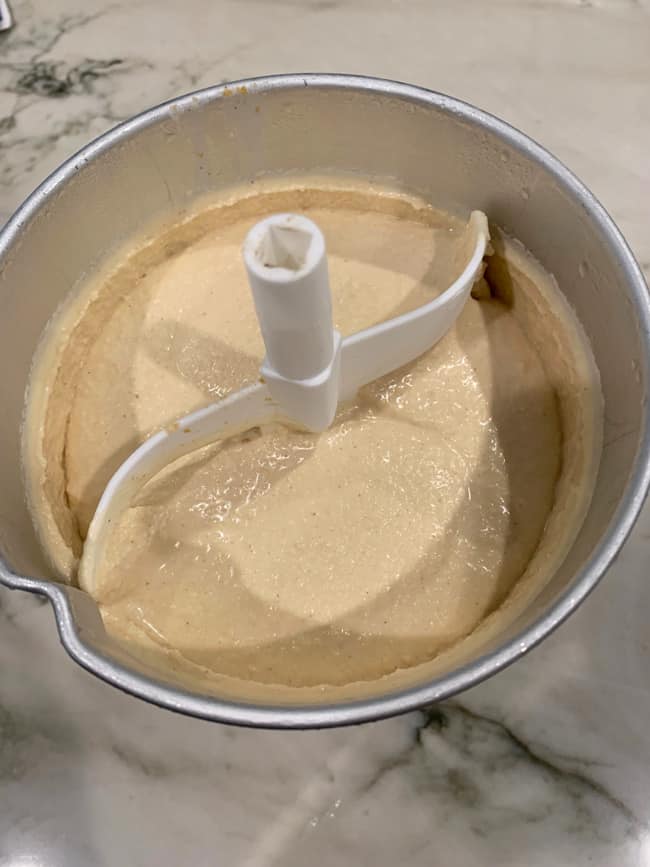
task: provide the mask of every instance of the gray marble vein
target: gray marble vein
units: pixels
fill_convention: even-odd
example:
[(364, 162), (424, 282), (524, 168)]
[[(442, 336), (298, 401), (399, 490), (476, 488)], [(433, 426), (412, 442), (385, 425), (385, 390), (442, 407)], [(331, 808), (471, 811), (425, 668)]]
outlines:
[[(358, 729), (300, 733), (240, 731), (175, 716), (120, 694), (73, 665), (59, 645), (50, 609), (41, 599), (0, 590), (0, 867), (87, 867), (191, 864), (300, 867), (405, 864), (424, 867), (641, 865), (650, 862), (650, 641), (648, 637), (650, 516), (647, 512), (607, 578), (571, 621), (517, 665), (444, 706)], [(0, 222), (63, 159), (114, 123), (175, 94), (220, 81), (277, 71), (338, 70), (388, 76), (454, 93), (505, 117), (551, 148), (590, 185), (619, 223), (650, 277), (650, 50), (650, 1), (642, 0), (496, 0), (487, 7), (478, 0), (415, 0), (407, 5), (389, 0), (277, 0), (186, 0), (181, 4), (136, 0), (12, 0), (16, 28), (0, 37)]]

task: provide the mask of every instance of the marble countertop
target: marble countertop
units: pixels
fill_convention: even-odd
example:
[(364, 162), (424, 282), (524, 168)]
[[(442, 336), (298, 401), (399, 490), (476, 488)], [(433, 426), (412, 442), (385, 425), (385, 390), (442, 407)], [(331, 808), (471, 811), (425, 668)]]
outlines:
[[(426, 712), (354, 729), (298, 733), (241, 731), (175, 716), (118, 693), (75, 666), (60, 649), (50, 608), (24, 593), (0, 591), (0, 867), (80, 867), (160, 865), (283, 865), (434, 865), (438, 867), (650, 864), (650, 580), (650, 511), (646, 511), (619, 559), (595, 593), (566, 625), (522, 661), (480, 687)], [(511, 121), (557, 153), (602, 199), (650, 274), (650, 0), (413, 0), (407, 4), (389, 0), (186, 0), (180, 3), (141, 0), (10, 0), (17, 27), (0, 38), (0, 222), (59, 161), (110, 125), (172, 95), (220, 81), (269, 72), (317, 70), (366, 73), (419, 83), (462, 97)]]

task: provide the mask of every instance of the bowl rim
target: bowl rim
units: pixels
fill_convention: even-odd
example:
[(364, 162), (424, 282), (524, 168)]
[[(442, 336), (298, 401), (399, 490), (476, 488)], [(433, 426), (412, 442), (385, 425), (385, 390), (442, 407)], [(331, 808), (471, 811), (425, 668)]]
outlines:
[[(595, 549), (568, 586), (531, 625), (469, 663), (417, 685), (370, 698), (325, 704), (260, 704), (199, 695), (129, 669), (106, 654), (86, 645), (74, 616), (69, 586), (14, 573), (0, 554), (0, 583), (10, 588), (26, 590), (47, 597), (52, 605), (61, 642), (70, 656), (85, 669), (123, 691), (161, 707), (210, 721), (254, 727), (288, 729), (318, 728), (363, 723), (405, 713), (450, 697), (475, 685), (509, 665), (554, 631), (592, 591), (618, 554), (639, 515), (650, 486), (650, 405), (644, 402), (643, 421), (635, 463), (615, 513)], [(242, 87), (256, 95), (268, 90), (292, 90), (298, 87), (338, 89), (392, 96), (459, 117), (493, 133), (512, 148), (543, 165), (561, 187), (574, 198), (609, 239), (629, 288), (645, 349), (642, 376), (650, 382), (650, 297), (643, 274), (622, 234), (600, 202), (564, 164), (534, 140), (501, 119), (466, 102), (429, 89), (392, 80), (360, 75), (321, 73), (266, 75), (224, 83), (175, 97), (118, 124), (83, 147), (48, 176), (23, 203), (0, 231), (0, 262), (27, 223), (71, 176), (117, 143), (180, 110), (215, 101)]]

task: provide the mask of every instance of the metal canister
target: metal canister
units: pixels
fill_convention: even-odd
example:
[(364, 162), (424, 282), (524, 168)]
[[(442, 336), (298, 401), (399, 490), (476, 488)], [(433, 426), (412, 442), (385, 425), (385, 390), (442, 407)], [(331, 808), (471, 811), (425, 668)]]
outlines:
[[(211, 720), (249, 725), (293, 728), (362, 722), (410, 710), (466, 689), (508, 665), (550, 633), (593, 589), (617, 554), (641, 509), (650, 480), (647, 394), (650, 369), (650, 302), (643, 276), (620, 232), (595, 198), (557, 159), (523, 134), (485, 112), (444, 95), (400, 83), (360, 77), (329, 75), (287, 75), (240, 81), (180, 97), (144, 113), (106, 133), (63, 164), (22, 205), (0, 234), (0, 363), (3, 401), (0, 421), (0, 581), (7, 586), (44, 595), (52, 602), (62, 643), (76, 661), (111, 684), (158, 705)], [(20, 432), (24, 395), (34, 351), (45, 325), (81, 276), (98, 267), (122, 243), (155, 221), (170, 220), (202, 198), (215, 197), (228, 187), (269, 174), (309, 176), (328, 173), (385, 181), (461, 216), (480, 208), (501, 228), (515, 235), (556, 278), (588, 336), (600, 373), (605, 404), (604, 445), (591, 506), (570, 552), (535, 601), (504, 631), (460, 664), (391, 691), (380, 681), (368, 684), (355, 696), (298, 703), (284, 696), (226, 695), (215, 688), (193, 691), (134, 660), (105, 633), (96, 603), (79, 589), (56, 582), (38, 547), (26, 503), (20, 464)]]

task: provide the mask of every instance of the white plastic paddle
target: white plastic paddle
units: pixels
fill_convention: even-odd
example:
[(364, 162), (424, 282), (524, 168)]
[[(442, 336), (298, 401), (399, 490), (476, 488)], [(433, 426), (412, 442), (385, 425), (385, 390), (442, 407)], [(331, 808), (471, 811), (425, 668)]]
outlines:
[(331, 425), (339, 402), (352, 399), (360, 387), (416, 359), (444, 336), (460, 313), (478, 275), (489, 239), (487, 217), (477, 210), (470, 215), (462, 248), (462, 272), (445, 292), (421, 307), (342, 339), (332, 324), (332, 311), (324, 237), (316, 225), (302, 215), (276, 214), (254, 225), (244, 244), (243, 254), (266, 351), (259, 383), (244, 388), (220, 401), (190, 414), (144, 441), (114, 473), (102, 495), (85, 540), (78, 576), (81, 587), (91, 593), (96, 588), (97, 566), (103, 560), (111, 526), (131, 504), (134, 497), (149, 479), (176, 459), (217, 440), (275, 420), (292, 423), (317, 433)]

